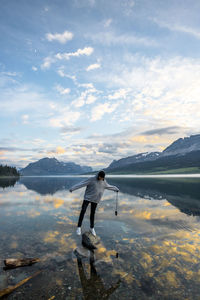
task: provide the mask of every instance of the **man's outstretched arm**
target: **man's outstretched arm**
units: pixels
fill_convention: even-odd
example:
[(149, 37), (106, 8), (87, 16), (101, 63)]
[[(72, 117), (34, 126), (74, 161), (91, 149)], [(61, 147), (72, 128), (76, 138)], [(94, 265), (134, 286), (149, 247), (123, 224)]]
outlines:
[(117, 192), (119, 192), (119, 188), (113, 185), (109, 185), (106, 180), (104, 180), (105, 182), (105, 189), (111, 190)]
[(72, 186), (69, 190), (71, 192), (82, 187), (86, 186), (90, 183), (91, 179), (92, 178), (87, 178), (89, 179), (84, 180), (79, 183), (76, 184)]

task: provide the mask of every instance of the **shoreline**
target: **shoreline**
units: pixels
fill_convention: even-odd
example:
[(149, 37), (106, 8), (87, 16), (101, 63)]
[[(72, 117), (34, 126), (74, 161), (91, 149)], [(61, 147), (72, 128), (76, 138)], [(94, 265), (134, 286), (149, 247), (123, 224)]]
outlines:
[(22, 176), (18, 175), (20, 176), (11, 176), (5, 175), (1, 176), (0, 174), (0, 179), (3, 178), (20, 178)]
[[(106, 174), (106, 177), (114, 178), (114, 177), (135, 178), (159, 178), (157, 177), (166, 178), (172, 177), (176, 178), (180, 177), (191, 178), (191, 177), (196, 178), (200, 178), (200, 173), (195, 173), (193, 174)], [(74, 174), (72, 175), (23, 175), (22, 178), (30, 177), (50, 177), (48, 178), (57, 177), (67, 177), (65, 178), (72, 177), (89, 177), (94, 175), (92, 174)], [(9, 176), (6, 178), (20, 178), (18, 177), (9, 177)], [(2, 178), (1, 175), (0, 178)]]

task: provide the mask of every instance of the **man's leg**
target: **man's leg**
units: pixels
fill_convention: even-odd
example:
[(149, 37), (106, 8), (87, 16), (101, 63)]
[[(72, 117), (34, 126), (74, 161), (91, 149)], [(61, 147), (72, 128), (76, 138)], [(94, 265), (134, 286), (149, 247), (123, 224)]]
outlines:
[(97, 203), (91, 202), (91, 206), (90, 221), (90, 228), (94, 228), (94, 221), (95, 213), (97, 205)]
[(84, 200), (82, 204), (82, 208), (80, 214), (78, 222), (78, 227), (81, 227), (85, 212), (86, 212), (87, 207), (89, 203), (89, 201), (85, 200)]

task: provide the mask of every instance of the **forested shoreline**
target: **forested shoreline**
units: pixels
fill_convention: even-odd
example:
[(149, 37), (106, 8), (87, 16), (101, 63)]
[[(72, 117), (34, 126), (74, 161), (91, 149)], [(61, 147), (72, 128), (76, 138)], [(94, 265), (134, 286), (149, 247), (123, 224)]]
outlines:
[(0, 165), (0, 177), (9, 176), (15, 177), (19, 177), (20, 175), (16, 168), (17, 167), (11, 167), (6, 165), (2, 166), (4, 165)]

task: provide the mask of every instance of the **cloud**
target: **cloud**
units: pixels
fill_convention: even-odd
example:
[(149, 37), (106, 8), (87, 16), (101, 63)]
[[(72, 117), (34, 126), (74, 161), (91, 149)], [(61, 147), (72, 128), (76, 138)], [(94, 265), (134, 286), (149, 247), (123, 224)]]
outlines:
[(151, 130), (146, 131), (141, 133), (141, 134), (146, 135), (160, 135), (171, 134), (175, 134), (179, 133), (182, 128), (178, 126), (172, 126), (164, 128), (159, 128)]
[(56, 154), (62, 154), (66, 152), (66, 151), (63, 147), (59, 146), (56, 148)]
[(102, 119), (102, 118), (105, 113), (109, 113), (109, 114), (111, 113), (117, 108), (118, 104), (118, 103), (113, 104), (105, 103), (103, 104), (99, 104), (92, 109), (91, 116), (91, 120), (92, 122), (95, 121)]
[(36, 68), (38, 67), (33, 66), (32, 65), (32, 70), (35, 71), (39, 70)]
[[(87, 140), (93, 143), (96, 152), (100, 152), (104, 158), (106, 163), (110, 163), (114, 159), (119, 159), (125, 157), (134, 155), (138, 153), (157, 151), (161, 151), (174, 141), (176, 139), (180, 137), (180, 132), (173, 136), (172, 135), (166, 136), (155, 134), (153, 136), (144, 134), (139, 132), (140, 127), (139, 129), (138, 125), (134, 125), (124, 130), (111, 134), (93, 134), (87, 137)], [(98, 161), (101, 161), (100, 157), (98, 157)], [(104, 153), (108, 154), (105, 158)]]
[[(19, 83), (19, 82), (14, 85), (13, 84), (11, 89), (11, 87), (5, 87), (5, 88), (1, 90), (0, 113), (1, 114), (2, 114), (11, 115), (23, 112), (26, 116), (28, 110), (29, 113), (31, 111), (32, 115), (37, 112), (41, 112), (44, 111), (45, 107), (47, 106), (48, 100), (44, 93), (35, 86), (31, 85), (25, 85)], [(11, 99), (9, 101), (5, 100), (7, 99)]]
[(94, 0), (88, 0), (89, 4), (92, 6), (94, 6), (96, 1)]
[(110, 18), (104, 21), (104, 27), (107, 28), (110, 26), (113, 20)]
[(9, 85), (9, 86), (14, 85), (17, 83), (17, 78), (22, 76), (18, 73), (14, 72), (6, 72), (2, 71), (4, 72), (0, 72), (0, 88), (3, 88)]
[(97, 99), (97, 97), (93, 95), (88, 95), (86, 101), (85, 102), (86, 104), (90, 104), (94, 103)]
[[(49, 57), (44, 58), (43, 62), (41, 66), (41, 69), (49, 69), (52, 64), (60, 60), (68, 60), (72, 57), (79, 57), (85, 55), (85, 56), (89, 56), (93, 53), (94, 49), (91, 47), (86, 47), (82, 49), (78, 49), (78, 50), (74, 52), (64, 53), (58, 53), (52, 56), (53, 55), (47, 56)], [(60, 76), (65, 77), (63, 72), (61, 68), (58, 72)]]
[(0, 74), (3, 75), (13, 77), (15, 77), (19, 75), (15, 72), (11, 72), (7, 71), (9, 72), (1, 72)]
[(85, 7), (89, 6), (91, 7), (95, 6), (96, 0), (75, 0), (73, 1), (76, 7), (81, 8), (87, 6)]
[[(16, 120), (16, 124), (20, 124), (20, 117), (24, 123), (24, 124), (28, 124), (29, 119), (31, 120), (31, 124), (35, 127), (39, 127), (41, 132), (50, 126), (56, 129), (57, 128), (59, 129), (65, 126), (73, 125), (77, 121), (81, 115), (80, 112), (75, 110), (60, 99), (58, 102), (56, 98), (54, 102), (49, 100), (49, 94), (46, 94), (42, 89), (37, 86), (20, 84), (20, 82), (10, 85), (10, 81), (7, 87), (7, 85), (3, 88), (1, 88), (0, 115), (5, 117), (13, 119), (13, 114)], [(69, 91), (61, 87), (59, 91), (65, 95)], [(16, 143), (22, 143), (18, 141), (17, 141)], [(10, 101), (6, 101), (7, 98)], [(31, 125), (30, 129), (30, 131), (32, 127)], [(53, 135), (53, 131), (51, 134)]]
[(55, 88), (61, 95), (65, 95), (70, 93), (70, 89), (68, 88), (64, 88), (60, 85), (56, 85)]
[(83, 127), (69, 126), (65, 126), (61, 128), (61, 131), (64, 133), (79, 133), (82, 129), (83, 131)]
[(118, 149), (116, 145), (110, 144), (104, 144), (100, 146), (98, 150), (98, 152), (113, 154), (113, 153), (117, 152), (117, 148)]
[(86, 71), (90, 71), (96, 69), (101, 68), (101, 64), (97, 63), (89, 65), (86, 69)]
[(45, 69), (49, 69), (52, 63), (55, 63), (56, 61), (55, 57), (47, 56), (49, 57), (44, 58), (43, 64), (41, 65), (41, 69), (44, 70)]
[(63, 78), (65, 77), (70, 79), (75, 83), (73, 84), (77, 84), (77, 79), (75, 75), (71, 75), (64, 72), (64, 68), (62, 65), (57, 71), (58, 75)]
[(121, 2), (122, 8), (123, 6), (123, 10), (125, 14), (125, 15), (129, 16), (133, 11), (133, 7), (135, 6), (135, 1), (131, 0), (125, 0)]
[(46, 144), (46, 140), (40, 138), (36, 138), (32, 140), (31, 139), (31, 143), (35, 145), (37, 145)]
[(70, 109), (63, 109), (63, 112), (59, 113), (61, 114), (56, 114), (54, 117), (50, 118), (49, 119), (49, 125), (56, 128), (62, 128), (66, 126), (66, 125), (69, 126), (75, 123), (80, 117), (81, 113), (77, 111), (73, 111)]
[(87, 89), (81, 93), (80, 97), (72, 101), (72, 105), (76, 107), (81, 107), (85, 105), (86, 104), (90, 104), (94, 103), (97, 99), (97, 97), (93, 94), (98, 94), (101, 92), (94, 88), (93, 84), (89, 83), (90, 84), (78, 84), (79, 87), (82, 87)]
[(82, 83), (84, 84), (79, 84), (80, 87), (82, 87), (90, 89), (90, 91), (93, 90), (95, 89), (95, 90), (96, 91), (95, 87), (94, 89), (94, 87), (93, 83)]
[(126, 96), (128, 92), (129, 91), (125, 89), (121, 89), (117, 91), (112, 95), (108, 95), (108, 99), (113, 100), (121, 98), (126, 98)]
[(81, 96), (77, 99), (72, 102), (72, 105), (76, 107), (81, 107), (85, 105), (86, 104), (90, 104), (94, 103), (97, 99), (97, 97), (93, 95), (88, 95), (84, 93), (86, 92), (83, 92)]
[(76, 99), (73, 101), (72, 100), (72, 105), (78, 108), (84, 106), (85, 102), (85, 101), (84, 97), (80, 96), (80, 97)]
[(20, 151), (26, 151), (24, 152), (29, 151), (37, 151), (41, 149), (39, 148), (27, 148), (13, 147), (0, 147), (0, 151), (16, 152), (18, 151), (22, 152)]
[(145, 131), (157, 128), (176, 126), (182, 127), (182, 136), (189, 125), (195, 131), (199, 127), (200, 109), (199, 95), (200, 93), (200, 59), (196, 59), (179, 57), (167, 58), (156, 57), (152, 59), (138, 55), (129, 55), (125, 61), (129, 62), (129, 65), (125, 64), (114, 65), (108, 69), (106, 69), (101, 72), (95, 74), (95, 81), (99, 82), (108, 88), (118, 88), (128, 90), (126, 97), (126, 105), (124, 105), (117, 110), (116, 117), (120, 122), (124, 123), (128, 122), (137, 124), (138, 129), (141, 125), (144, 129), (141, 130)]
[(123, 138), (127, 139), (128, 137), (132, 136), (132, 135), (135, 130), (136, 129), (132, 126), (128, 128), (119, 132), (110, 134), (93, 134), (87, 137), (88, 139), (93, 140), (104, 141), (108, 141), (113, 140), (111, 141), (121, 140)]
[(133, 46), (137, 45), (141, 45), (149, 47), (149, 46), (156, 47), (158, 46), (158, 43), (154, 40), (153, 40), (146, 36), (144, 37), (137, 36), (132, 33), (131, 35), (127, 33), (128, 34), (116, 34), (115, 32), (111, 31), (106, 31), (104, 32), (99, 32), (97, 36), (97, 34), (85, 34), (85, 37), (92, 40), (94, 42), (98, 43), (102, 45), (110, 46), (123, 45), (133, 45)]
[(86, 47), (82, 49), (78, 49), (76, 52), (66, 53), (57, 53), (55, 56), (56, 59), (60, 60), (64, 59), (65, 60), (69, 60), (71, 56), (72, 57), (78, 57), (84, 55), (89, 56), (93, 53), (94, 49), (91, 47)]
[(64, 44), (68, 41), (70, 41), (73, 37), (73, 33), (72, 33), (68, 31), (64, 31), (62, 34), (56, 33), (55, 34), (49, 33), (46, 34), (46, 39), (51, 42), (53, 41), (57, 41), (63, 44)]
[(27, 124), (29, 119), (29, 115), (25, 114), (27, 115), (24, 115), (22, 116), (23, 124)]
[(174, 23), (175, 24), (165, 22), (155, 18), (151, 20), (162, 28), (166, 28), (170, 30), (171, 31), (175, 31), (185, 33), (193, 36), (198, 39), (200, 39), (200, 32), (199, 30), (195, 28), (187, 27), (187, 26)]

